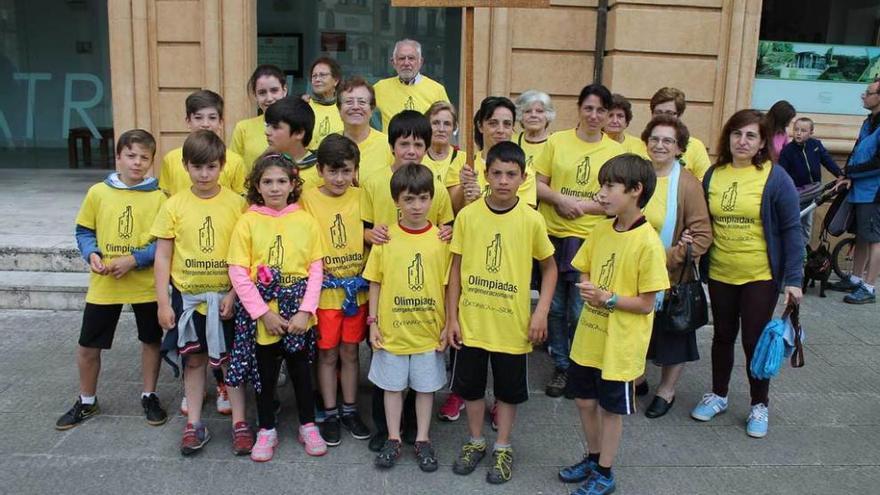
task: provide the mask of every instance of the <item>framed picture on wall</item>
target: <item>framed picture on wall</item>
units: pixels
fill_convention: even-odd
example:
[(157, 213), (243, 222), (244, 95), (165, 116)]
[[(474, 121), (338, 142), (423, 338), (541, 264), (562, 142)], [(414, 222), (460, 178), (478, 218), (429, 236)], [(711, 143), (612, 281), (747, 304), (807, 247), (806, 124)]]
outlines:
[(273, 64), (282, 69), (285, 73), (294, 77), (303, 77), (303, 35), (299, 33), (280, 33), (276, 34), (258, 34), (258, 64)]

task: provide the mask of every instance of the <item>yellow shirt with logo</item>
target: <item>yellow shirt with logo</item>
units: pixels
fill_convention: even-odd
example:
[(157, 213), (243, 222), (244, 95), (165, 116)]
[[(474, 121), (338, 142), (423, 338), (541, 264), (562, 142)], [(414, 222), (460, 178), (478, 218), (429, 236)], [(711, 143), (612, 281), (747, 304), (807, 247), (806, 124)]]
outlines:
[[(667, 272), (665, 251), (655, 229), (646, 222), (626, 232), (617, 232), (614, 228), (615, 219), (604, 219), (596, 225), (589, 240), (583, 244), (572, 261), (572, 266), (588, 276), (591, 282), (598, 287), (622, 297), (634, 297), (639, 295), (668, 289), (670, 285)], [(631, 381), (644, 373), (646, 355), (651, 336), (654, 314), (637, 314), (624, 311), (619, 308), (611, 311), (584, 303), (571, 347), (570, 358), (579, 365), (600, 369), (602, 378), (611, 381)]]
[(342, 134), (344, 127), (336, 104), (321, 104), (312, 99), (308, 102), (315, 114), (315, 124), (313, 130), (311, 142), (308, 144), (308, 148), (317, 150), (320, 144), (326, 136), (336, 133)]
[[(400, 217), (400, 213), (391, 195), (390, 182), (393, 173), (390, 166), (383, 170), (375, 173), (366, 181), (361, 184), (363, 189), (360, 200), (361, 210), (361, 219), (374, 225), (384, 225), (389, 226), (397, 224)], [(430, 208), (426, 219), (435, 225), (444, 225), (452, 222), (454, 218), (450, 197), (443, 183), (434, 177), (434, 193)]]
[[(535, 161), (535, 172), (550, 179), (549, 186), (551, 190), (584, 200), (592, 200), (601, 187), (598, 180), (599, 171), (606, 161), (625, 152), (620, 144), (603, 134), (600, 141), (590, 144), (577, 136), (575, 128), (555, 133), (549, 138), (543, 152)], [(559, 215), (551, 204), (545, 202), (539, 205), (539, 210), (546, 220), (549, 234), (556, 237), (572, 237), (587, 238), (593, 227), (604, 216), (598, 215), (584, 215), (576, 219), (568, 220)]]
[(662, 231), (666, 218), (668, 199), (669, 176), (657, 177), (657, 181), (655, 190), (649, 201), (643, 210), (643, 212), (647, 220), (658, 233)]
[(691, 136), (686, 147), (686, 150), (679, 159), (681, 165), (691, 172), (701, 181), (711, 165), (711, 161), (705, 146), (699, 139)]
[(519, 145), (526, 155), (526, 164), (527, 170), (533, 170), (534, 164), (534, 160), (542, 153), (548, 139), (538, 142), (532, 142), (528, 141), (523, 130), (513, 137), (513, 141)]
[(419, 75), (416, 84), (405, 84), (400, 81), (399, 77), (395, 76), (378, 81), (374, 86), (377, 105), (382, 121), (382, 131), (387, 130), (388, 124), (393, 116), (404, 110), (414, 110), (420, 113), (424, 114), (433, 103), (440, 101), (449, 102), (449, 98), (443, 85), (423, 75)]
[(520, 200), (514, 208), (505, 212), (493, 212), (482, 198), (463, 208), (456, 219), (450, 248), (453, 253), (461, 255), (461, 295), (458, 302), (459, 320), (464, 345), (494, 352), (513, 354), (524, 354), (533, 350), (528, 338), (530, 316), (530, 284), (533, 259), (543, 260), (553, 255), (554, 249), (548, 238), (544, 221), (540, 214)]
[(388, 140), (388, 136), (381, 132), (371, 128), (368, 137), (358, 145), (360, 156), (358, 171), (358, 178), (359, 184), (363, 185), (369, 178), (377, 172), (389, 167), (394, 160)]
[(760, 170), (753, 166), (738, 168), (728, 164), (717, 167), (713, 173), (709, 187), (708, 200), (714, 240), (709, 252), (709, 275), (711, 279), (734, 285), (740, 285), (751, 282), (771, 280), (772, 277), (760, 213), (763, 191), (773, 165), (767, 160)]
[[(363, 233), (363, 224), (360, 213), (360, 198), (362, 191), (355, 187), (349, 187), (342, 196), (335, 197), (325, 194), (318, 188), (305, 190), (300, 199), (304, 209), (313, 215), (318, 223), (322, 239), (324, 256), (323, 261), (324, 273), (340, 278), (356, 276), (362, 272), (366, 262)], [(318, 308), (340, 310), (345, 298), (344, 289), (322, 289)], [(368, 297), (367, 290), (358, 294), (358, 304), (366, 304)]]
[(648, 155), (646, 145), (640, 138), (624, 132), (624, 140), (621, 144), (625, 153), (634, 153), (646, 159), (650, 159)]
[[(232, 234), (227, 255), (227, 264), (241, 266), (249, 269), (252, 280), (256, 281), (260, 265), (277, 268), (281, 273), (281, 285), (289, 285), (303, 279), (307, 279), (310, 263), (322, 259), (323, 253), (318, 223), (313, 216), (301, 208), (295, 210), (280, 216), (271, 216), (255, 211), (247, 211), (239, 219)], [(267, 332), (262, 321), (258, 320), (256, 342), (260, 345), (270, 345), (281, 340), (280, 336), (272, 335)], [(271, 311), (278, 312), (278, 305), (276, 301), (269, 301), (268, 305)], [(309, 324), (315, 325), (315, 319), (313, 315)]]
[[(228, 275), (227, 254), (230, 239), (236, 224), (247, 204), (242, 197), (226, 188), (222, 188), (218, 194), (208, 199), (199, 198), (190, 190), (184, 190), (168, 199), (157, 216), (150, 232), (153, 236), (162, 239), (172, 239), (174, 243), (171, 268), (171, 279), (175, 287), (182, 293), (194, 294), (227, 291), (231, 288)], [(207, 306), (203, 304), (197, 309), (203, 314)]]
[(381, 284), (378, 311), (378, 323), (385, 351), (397, 355), (409, 355), (427, 352), (439, 346), (439, 338), (445, 323), (445, 294), (450, 258), (448, 244), (439, 240), (437, 227), (433, 226), (420, 233), (406, 232), (397, 223), (389, 227), (391, 240), (386, 244), (372, 247), (363, 275), (365, 279)]
[[(181, 147), (168, 152), (163, 158), (158, 178), (159, 186), (169, 197), (192, 186), (192, 182), (188, 172), (183, 163)], [(245, 168), (243, 158), (238, 154), (228, 149), (226, 149), (226, 160), (219, 179), (218, 184), (242, 195), (245, 191)]]
[(429, 153), (425, 154), (422, 160), (422, 164), (426, 165), (433, 171), (436, 178), (448, 188), (447, 179), (449, 175), (453, 173), (457, 176), (466, 160), (465, 154), (461, 150), (451, 149), (443, 160), (436, 160), (432, 159)]
[[(135, 250), (143, 248), (153, 240), (149, 230), (167, 197), (159, 190), (151, 191), (140, 191), (117, 189), (102, 182), (93, 186), (89, 189), (76, 217), (76, 224), (95, 231), (98, 250), (105, 265), (114, 259), (129, 255)], [(93, 304), (135, 304), (156, 301), (154, 277), (152, 266), (141, 269), (135, 268), (119, 279), (109, 275), (101, 275), (91, 272), (86, 302)]]
[(229, 149), (243, 157), (244, 163), (245, 176), (248, 176), (253, 167), (255, 160), (266, 151), (268, 147), (268, 143), (265, 131), (265, 120), (263, 114), (252, 118), (239, 121), (234, 128), (231, 142), (229, 145)]

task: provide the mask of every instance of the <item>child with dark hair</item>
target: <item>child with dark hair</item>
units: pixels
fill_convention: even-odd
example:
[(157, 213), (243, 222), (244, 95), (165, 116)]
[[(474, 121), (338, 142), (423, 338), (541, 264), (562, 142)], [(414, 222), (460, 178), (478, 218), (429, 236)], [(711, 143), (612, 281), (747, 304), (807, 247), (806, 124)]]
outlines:
[(267, 108), (265, 115), (266, 127), (265, 131), (269, 150), (287, 155), (298, 170), (298, 175), (303, 183), (303, 189), (309, 189), (321, 185), (321, 179), (316, 167), (317, 159), (314, 153), (307, 148), (311, 142), (315, 119), (315, 115), (310, 105), (297, 96), (290, 96), (277, 101)]

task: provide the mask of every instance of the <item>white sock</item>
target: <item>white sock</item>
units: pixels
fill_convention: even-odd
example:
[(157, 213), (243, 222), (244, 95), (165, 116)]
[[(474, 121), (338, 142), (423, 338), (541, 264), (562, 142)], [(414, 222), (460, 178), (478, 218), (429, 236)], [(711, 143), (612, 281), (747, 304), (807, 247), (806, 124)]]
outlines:
[(857, 285), (861, 283), (862, 281), (863, 280), (859, 277), (854, 275), (850, 275), (850, 280), (852, 283)]
[(96, 396), (90, 396), (80, 395), (80, 399), (82, 404), (85, 405), (91, 405), (95, 404), (96, 400)]
[(875, 293), (875, 286), (873, 285), (867, 284), (867, 283), (863, 281), (862, 284), (862, 286), (866, 288), (870, 292), (873, 294)]
[(155, 394), (155, 392), (142, 392), (142, 398), (146, 398), (150, 396)]

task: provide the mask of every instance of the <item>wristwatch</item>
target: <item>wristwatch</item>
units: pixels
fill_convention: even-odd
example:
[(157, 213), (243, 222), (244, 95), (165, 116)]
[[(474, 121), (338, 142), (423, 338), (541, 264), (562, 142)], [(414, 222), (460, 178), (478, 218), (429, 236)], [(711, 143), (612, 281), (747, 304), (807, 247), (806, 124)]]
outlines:
[(618, 298), (617, 294), (613, 293), (612, 293), (608, 300), (606, 301), (604, 305), (606, 310), (612, 311), (615, 309), (618, 299)]
[(367, 325), (371, 325), (375, 323), (378, 323), (378, 318), (374, 316), (368, 316), (366, 320)]

